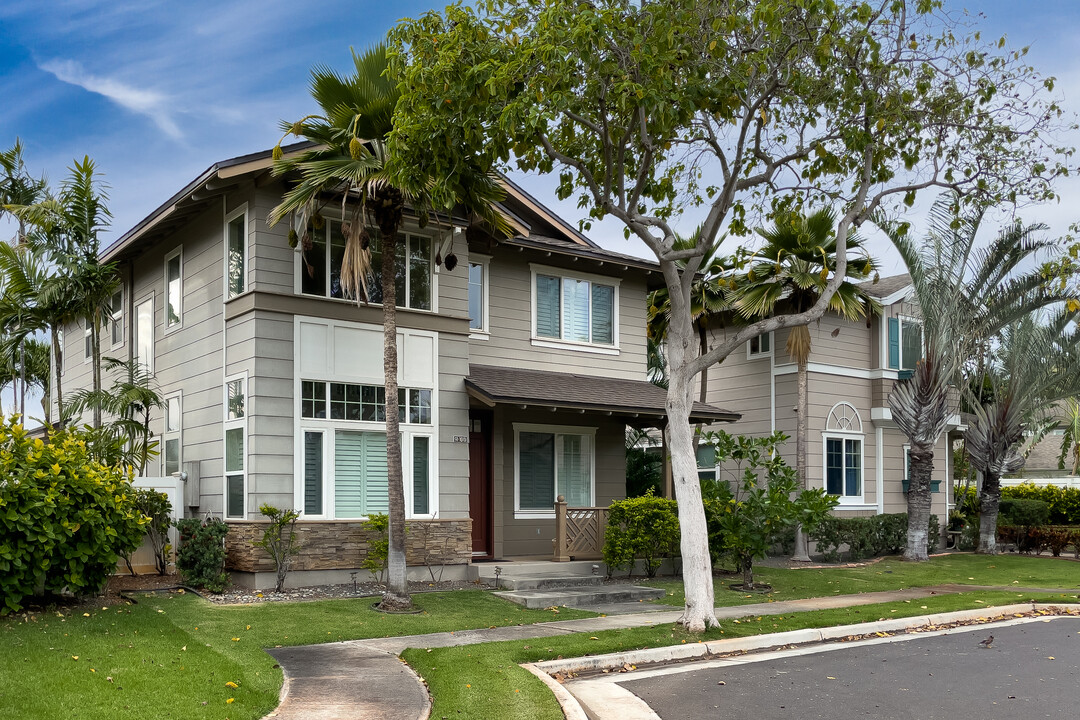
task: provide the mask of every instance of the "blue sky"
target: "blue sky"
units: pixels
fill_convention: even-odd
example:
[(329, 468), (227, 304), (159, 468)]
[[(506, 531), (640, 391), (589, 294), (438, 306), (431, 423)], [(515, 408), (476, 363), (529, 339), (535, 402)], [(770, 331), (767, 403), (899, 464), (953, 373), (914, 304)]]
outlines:
[[(346, 71), (350, 64), (350, 47), (363, 48), (379, 40), (396, 20), (443, 4), (410, 0), (391, 2), (319, 2), (317, 14), (305, 2), (266, 0), (167, 2), (147, 0), (57, 0), (53, 1), (5, 0), (0, 6), (0, 145), (9, 148), (17, 135), (24, 142), (29, 166), (58, 183), (74, 157), (93, 156), (109, 184), (115, 223), (105, 242), (126, 230), (215, 161), (267, 148), (277, 141), (279, 120), (300, 118), (312, 109), (307, 87), (310, 67), (320, 63)], [(979, 23), (989, 34), (1008, 34), (1010, 46), (1032, 45), (1032, 64), (1059, 78), (1058, 92), (1069, 111), (1080, 112), (1080, 61), (1076, 60), (1075, 43), (1080, 34), (1080, 4), (1072, 0), (974, 0), (949, 4), (950, 9), (986, 13)], [(1080, 189), (1072, 182), (1061, 185), (1067, 199), (1056, 205), (1024, 210), (1025, 220), (1044, 220), (1057, 232), (1064, 232), (1074, 215), (1069, 189)], [(558, 203), (547, 178), (516, 178), (573, 222), (582, 215), (573, 203)], [(609, 248), (641, 254), (647, 250), (623, 240), (621, 226), (610, 222), (593, 230), (592, 237)], [(887, 271), (898, 269), (898, 259), (883, 242), (877, 248)]]

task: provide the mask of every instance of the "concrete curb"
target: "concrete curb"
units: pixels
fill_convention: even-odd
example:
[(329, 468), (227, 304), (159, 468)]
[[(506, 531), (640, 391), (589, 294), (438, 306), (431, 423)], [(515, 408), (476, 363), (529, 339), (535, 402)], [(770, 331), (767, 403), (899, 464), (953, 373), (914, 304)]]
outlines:
[(712, 655), (746, 652), (776, 647), (830, 641), (857, 635), (893, 632), (973, 620), (996, 621), (1015, 614), (1042, 610), (1063, 613), (1067, 606), (1048, 604), (1019, 604), (953, 612), (815, 629), (808, 629), (738, 638), (601, 655), (540, 662), (533, 664), (537, 670), (546, 674), (593, 672), (619, 669), (625, 664), (638, 665), (676, 661)]
[(520, 666), (534, 675), (549, 688), (556, 698), (560, 705), (566, 720), (589, 720), (587, 715), (575, 698), (557, 681), (549, 674), (541, 670), (533, 663), (525, 663)]

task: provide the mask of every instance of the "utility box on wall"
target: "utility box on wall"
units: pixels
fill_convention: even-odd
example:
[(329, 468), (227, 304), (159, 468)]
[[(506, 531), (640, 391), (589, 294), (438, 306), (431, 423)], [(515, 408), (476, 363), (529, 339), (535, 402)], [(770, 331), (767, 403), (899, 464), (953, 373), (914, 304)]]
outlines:
[(194, 461), (183, 463), (183, 471), (186, 477), (184, 484), (184, 504), (192, 511), (197, 512), (201, 506), (201, 484), (200, 473), (201, 461)]

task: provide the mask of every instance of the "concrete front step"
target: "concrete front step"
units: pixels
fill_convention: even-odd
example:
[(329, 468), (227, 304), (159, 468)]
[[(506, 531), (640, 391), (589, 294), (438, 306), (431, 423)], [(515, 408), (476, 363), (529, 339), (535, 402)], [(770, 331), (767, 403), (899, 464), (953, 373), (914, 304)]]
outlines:
[[(545, 590), (563, 588), (574, 588), (603, 586), (604, 577), (600, 576), (589, 576), (575, 577), (540, 575), (532, 575), (528, 576), (503, 576), (498, 579), (498, 588), (502, 590), (516, 591), (533, 590)], [(494, 584), (494, 579), (489, 580)]]
[(582, 607), (595, 606), (616, 603), (626, 603), (657, 599), (664, 596), (665, 592), (659, 589), (628, 585), (589, 585), (547, 589), (517, 590), (493, 593), (499, 596), (530, 609), (541, 609), (554, 606)]

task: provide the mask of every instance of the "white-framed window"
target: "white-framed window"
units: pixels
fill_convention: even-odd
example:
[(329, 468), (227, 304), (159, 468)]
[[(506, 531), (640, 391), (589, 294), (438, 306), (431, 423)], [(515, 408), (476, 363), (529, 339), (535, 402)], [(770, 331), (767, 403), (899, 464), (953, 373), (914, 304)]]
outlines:
[(246, 400), (247, 378), (244, 374), (225, 378), (224, 388), (224, 478), (225, 514), (227, 518), (244, 518), (246, 514), (246, 433), (247, 425)]
[[(433, 242), (430, 236), (404, 229), (397, 234), (395, 295), (397, 307), (418, 310), (435, 310), (435, 276), (433, 272)], [(341, 269), (345, 254), (346, 240), (341, 231), (341, 221), (334, 219), (324, 219), (322, 229), (312, 231), (311, 248), (298, 255), (297, 270), (299, 275), (298, 290), (303, 294), (334, 298), (346, 298), (341, 283)], [(369, 228), (372, 270), (366, 281), (370, 303), (381, 304), (382, 298), (381, 281), (382, 256), (380, 231), (376, 228)]]
[(852, 502), (861, 503), (863, 498), (864, 436), (861, 419), (856, 409), (850, 403), (840, 402), (831, 408), (823, 435), (823, 466), (824, 484), (826, 493), (840, 497), (841, 503)]
[(532, 265), (533, 344), (540, 346), (588, 347), (601, 352), (618, 352), (618, 319), (619, 279), (570, 272), (556, 268)]
[(703, 480), (716, 481), (718, 477), (718, 466), (716, 460), (716, 447), (711, 444), (698, 444), (696, 451), (697, 468), (699, 480)]
[(155, 365), (154, 360), (154, 298), (152, 294), (135, 307), (134, 339), (135, 355), (147, 374), (153, 374)]
[(165, 315), (164, 329), (165, 333), (182, 326), (183, 278), (183, 270), (182, 245), (168, 254), (164, 259), (165, 301)]
[(558, 496), (563, 496), (570, 507), (589, 507), (593, 505), (595, 494), (595, 428), (571, 426), (555, 426), (515, 423), (515, 518), (554, 518), (554, 504)]
[(92, 361), (93, 354), (92, 321), (85, 318), (81, 322), (83, 333), (83, 348), (84, 352), (83, 359), (84, 363)]
[(123, 344), (124, 340), (124, 323), (123, 302), (124, 296), (122, 288), (114, 292), (110, 300), (110, 312), (108, 322), (108, 335), (110, 339), (111, 347), (115, 348)]
[(245, 292), (247, 284), (247, 259), (248, 253), (247, 246), (248, 242), (246, 213), (248, 205), (244, 204), (225, 217), (225, 295), (226, 299), (235, 297)]
[(168, 477), (181, 471), (182, 423), (182, 394), (178, 392), (164, 398), (165, 405), (163, 410), (164, 420), (162, 459), (163, 475)]
[(922, 358), (923, 347), (922, 340), (922, 323), (919, 319), (903, 316), (887, 318), (887, 356), (889, 368), (899, 370), (914, 370), (918, 361)]
[(773, 335), (771, 331), (752, 338), (747, 342), (747, 355), (748, 359), (764, 358), (772, 356), (772, 339)]
[(485, 339), (489, 331), (489, 259), (485, 257), (474, 254), (470, 256), (468, 272), (468, 301), (471, 335), (475, 338)]

